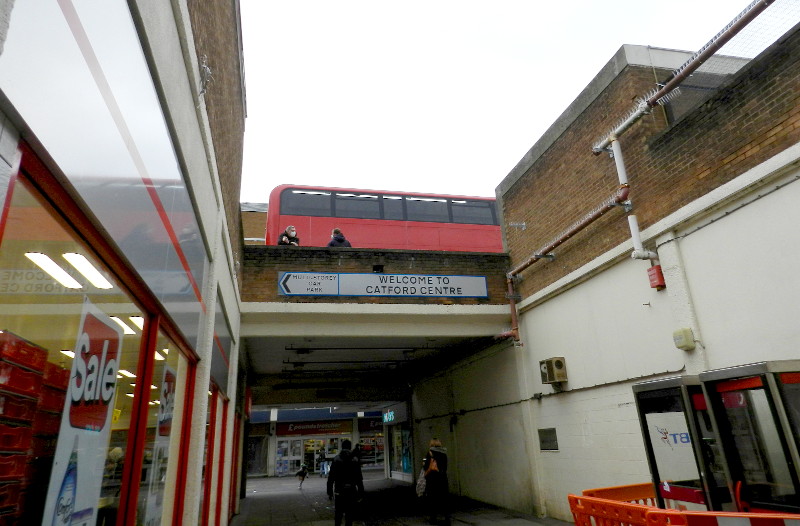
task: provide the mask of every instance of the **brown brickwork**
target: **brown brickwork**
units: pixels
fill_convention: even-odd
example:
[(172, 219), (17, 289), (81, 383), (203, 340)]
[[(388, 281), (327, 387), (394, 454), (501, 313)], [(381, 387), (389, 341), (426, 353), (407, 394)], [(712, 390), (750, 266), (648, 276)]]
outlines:
[(239, 204), (241, 183), (244, 126), (245, 122), (244, 90), (242, 60), (238, 30), (239, 15), (236, 9), (237, 2), (227, 1), (187, 0), (197, 57), (206, 56), (208, 65), (212, 69), (213, 80), (204, 95), (224, 203), (232, 244), (234, 262), (240, 275), (243, 238)]
[[(267, 212), (247, 212), (243, 211), (242, 214), (243, 237), (246, 239), (245, 244), (258, 244), (263, 245), (266, 232), (266, 226)], [(247, 241), (247, 239), (254, 239), (256, 237), (262, 241)]]
[[(731, 180), (800, 140), (800, 31), (751, 64), (708, 100), (671, 127), (667, 126), (663, 110), (658, 108), (633, 126), (620, 139), (631, 188), (630, 196), (641, 228), (646, 228), (683, 206)], [(614, 162), (607, 154), (592, 155), (592, 146), (612, 129), (633, 108), (635, 98), (654, 88), (654, 69), (628, 65), (610, 84), (502, 196), (505, 222), (526, 222), (526, 230), (507, 228), (506, 233), (512, 265), (518, 265), (611, 195), (619, 184)], [(555, 261), (541, 260), (523, 272), (518, 291), (525, 297), (543, 288), (616, 246), (631, 238), (623, 210), (615, 209), (557, 249)], [(663, 79), (666, 72), (656, 71), (655, 75)]]
[[(243, 302), (345, 303), (451, 304), (471, 305), (484, 304), (507, 304), (505, 274), (510, 263), (506, 254), (385, 250), (320, 248), (314, 247), (285, 247), (248, 245), (244, 249), (244, 272), (242, 294)], [(390, 274), (461, 275), (483, 276), (487, 278), (489, 298), (352, 297), (310, 296), (278, 296), (278, 271), (306, 272), (359, 273), (373, 273), (375, 265), (383, 265), (383, 273)]]

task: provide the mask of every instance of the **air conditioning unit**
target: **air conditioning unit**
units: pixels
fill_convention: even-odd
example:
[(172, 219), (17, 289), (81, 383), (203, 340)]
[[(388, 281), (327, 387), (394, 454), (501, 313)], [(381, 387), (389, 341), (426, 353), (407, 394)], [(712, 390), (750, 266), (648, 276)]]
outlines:
[(541, 380), (543, 384), (549, 384), (563, 382), (568, 380), (566, 369), (565, 360), (563, 357), (553, 357), (540, 361)]

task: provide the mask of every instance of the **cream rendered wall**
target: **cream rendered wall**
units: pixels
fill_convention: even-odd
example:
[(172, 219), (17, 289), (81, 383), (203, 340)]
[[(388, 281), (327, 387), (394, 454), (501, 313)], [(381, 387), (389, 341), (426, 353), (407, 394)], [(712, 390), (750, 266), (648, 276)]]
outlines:
[(505, 342), (464, 360), (438, 375), (416, 385), (412, 402), (415, 436), (415, 476), (419, 470), (430, 438), (439, 437), (448, 449), (450, 486), (451, 492), (503, 507), (533, 514), (537, 513), (531, 460), (536, 444), (526, 417), (519, 382), (517, 354), (520, 349)]
[[(642, 232), (645, 246), (658, 248), (668, 288), (660, 293), (650, 288), (645, 272), (649, 263), (627, 259), (632, 247), (627, 242), (523, 302), (519, 322), (526, 355), (520, 374), (537, 379), (530, 383), (530, 417), (535, 429), (556, 428), (559, 451), (535, 451), (534, 459), (546, 516), (571, 521), (566, 495), (589, 488), (647, 482), (650, 478), (631, 386), (638, 381), (679, 374), (696, 374), (702, 371), (758, 361), (797, 358), (800, 330), (797, 323), (800, 282), (794, 275), (800, 251), (800, 210), (796, 205), (800, 197), (799, 145), (794, 146), (690, 204)], [(563, 384), (563, 392), (542, 384), (538, 379), (538, 361), (551, 356), (565, 356), (569, 381)], [(693, 328), (698, 347), (690, 352), (675, 349), (671, 333), (680, 326)]]
[(536, 380), (531, 387), (545, 393), (554, 392), (552, 387), (541, 384), (537, 366), (540, 360), (556, 356), (565, 357), (569, 382), (564, 386), (571, 390), (667, 373), (680, 371), (684, 364), (684, 352), (675, 348), (672, 338), (673, 326), (670, 313), (669, 299), (665, 291), (660, 292), (650, 288), (646, 272), (649, 265), (645, 262), (625, 259), (597, 273), (587, 280), (537, 305), (520, 316), (520, 328), (531, 368), (537, 367), (531, 374)]
[(567, 521), (572, 519), (567, 499), (568, 493), (580, 494), (583, 489), (648, 482), (650, 477), (630, 383), (626, 382), (589, 389), (567, 392), (554, 396), (544, 396), (540, 402), (531, 402), (530, 406), (533, 420), (538, 429), (553, 428), (557, 429), (558, 451), (536, 451), (538, 473), (541, 478), (542, 498), (545, 502), (544, 511), (547, 516)]
[[(579, 271), (593, 279), (581, 281), (573, 275), (565, 278), (561, 292), (556, 287), (543, 302), (536, 304), (521, 315), (520, 325), (527, 361), (527, 373), (531, 379), (529, 397), (542, 393), (541, 399), (528, 404), (534, 428), (532, 439), (536, 447), (533, 453), (538, 476), (541, 480), (543, 507), (546, 515), (564, 520), (571, 520), (566, 495), (594, 487), (645, 482), (649, 480), (649, 473), (631, 388), (633, 382), (669, 374), (678, 374), (684, 367), (685, 353), (675, 348), (672, 339), (673, 325), (668, 295), (650, 288), (646, 272), (648, 263), (629, 259), (617, 260), (602, 268)], [(564, 392), (559, 393), (550, 385), (541, 383), (538, 361), (555, 356), (564, 357), (569, 381), (563, 384)], [(556, 428), (559, 451), (539, 451), (537, 429)]]
[[(708, 370), (766, 360), (797, 359), (800, 354), (800, 303), (800, 280), (797, 275), (800, 258), (800, 184), (795, 182), (800, 175), (800, 171), (794, 170), (781, 179), (752, 194), (745, 196), (709, 217), (704, 218), (678, 234), (689, 234), (678, 240), (685, 264), (686, 274), (702, 333), (702, 340), (708, 359)], [(779, 190), (768, 192), (784, 184)]]

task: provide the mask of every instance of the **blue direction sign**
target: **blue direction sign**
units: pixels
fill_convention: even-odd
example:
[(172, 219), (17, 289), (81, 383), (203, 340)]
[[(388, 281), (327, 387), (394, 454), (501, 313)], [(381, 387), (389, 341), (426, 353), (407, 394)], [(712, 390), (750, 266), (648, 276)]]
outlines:
[(279, 293), (283, 295), (338, 295), (338, 274), (329, 273), (287, 272), (279, 274)]
[(281, 272), (278, 277), (280, 295), (346, 296), (381, 296), (406, 297), (488, 297), (488, 290), (485, 276), (438, 275), (361, 273), (322, 273), (300, 272)]

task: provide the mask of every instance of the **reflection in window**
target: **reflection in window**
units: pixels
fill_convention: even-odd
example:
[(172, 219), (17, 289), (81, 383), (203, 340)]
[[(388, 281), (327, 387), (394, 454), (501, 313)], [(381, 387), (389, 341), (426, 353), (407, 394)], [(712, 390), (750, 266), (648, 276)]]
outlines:
[(329, 192), (296, 190), (288, 189), (281, 193), (281, 202), (280, 206), (281, 214), (286, 215), (301, 215), (323, 217), (329, 217), (332, 215), (331, 202), (331, 195)]
[[(115, 522), (122, 486), (122, 469), (130, 457), (128, 449), (133, 390), (136, 379), (144, 316), (108, 270), (20, 178), (12, 183), (8, 213), (0, 241), (0, 298), (2, 359), (0, 363), (0, 432), (3, 444), (4, 489), (26, 485), (28, 494), (40, 497), (8, 503), (20, 512), (19, 524), (51, 523), (59, 512), (55, 502), (63, 487), (75, 487), (73, 511), (87, 510), (86, 523)], [(81, 483), (70, 485), (70, 479)]]
[(377, 195), (353, 194), (336, 193), (335, 200), (335, 217), (369, 219), (380, 219), (380, 202)]
[(180, 439), (180, 430), (173, 425), (180, 410), (175, 404), (177, 391), (184, 381), (178, 374), (180, 363), (184, 359), (175, 346), (164, 335), (159, 334), (155, 352), (154, 371), (151, 384), (148, 388), (149, 398), (146, 439), (143, 465), (140, 479), (141, 483), (138, 506), (139, 524), (169, 524), (171, 517), (163, 517), (165, 495), (168, 491), (167, 486), (168, 471), (177, 469), (175, 465), (170, 463), (170, 449), (175, 447), (174, 442)]
[(382, 196), (383, 214), (383, 218), (389, 220), (404, 220), (403, 203), (403, 199), (398, 196), (391, 196), (386, 195)]
[(472, 201), (453, 199), (451, 203), (453, 219), (453, 223), (491, 225), (496, 223), (493, 212), (494, 202), (488, 201)]
[(449, 215), (447, 203), (446, 199), (424, 198), (412, 198), (408, 197), (406, 201), (408, 220), (413, 221), (440, 222), (449, 222)]

